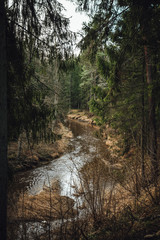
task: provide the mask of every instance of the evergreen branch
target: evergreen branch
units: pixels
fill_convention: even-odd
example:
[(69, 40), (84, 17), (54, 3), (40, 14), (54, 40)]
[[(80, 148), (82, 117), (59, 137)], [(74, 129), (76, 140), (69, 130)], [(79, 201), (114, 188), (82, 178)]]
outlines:
[(32, 36), (40, 42), (44, 44), (45, 45), (50, 48), (51, 46), (46, 42), (35, 35), (35, 34), (28, 30), (17, 22), (11, 19), (9, 19), (9, 20), (22, 29), (29, 35)]
[[(52, 89), (44, 83), (39, 80), (38, 76), (35, 75), (34, 77), (37, 81), (38, 82), (41, 84), (50, 91), (59, 96), (60, 98), (60, 95), (56, 90)], [(61, 90), (61, 89), (60, 88), (60, 90)]]

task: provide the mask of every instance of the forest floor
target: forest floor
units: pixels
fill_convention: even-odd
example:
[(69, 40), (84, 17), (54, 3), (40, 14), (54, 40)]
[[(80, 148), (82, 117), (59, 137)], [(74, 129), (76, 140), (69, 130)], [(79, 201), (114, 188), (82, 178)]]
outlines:
[(12, 142), (9, 143), (8, 150), (8, 157), (9, 173), (14, 173), (16, 172), (28, 170), (48, 163), (53, 160), (59, 157), (66, 151), (69, 141), (69, 140), (72, 136), (72, 132), (66, 127), (61, 123), (58, 123), (56, 127), (54, 129), (54, 134), (57, 136), (57, 140), (52, 143), (52, 142), (41, 142), (37, 144), (34, 144), (29, 148), (27, 140), (25, 134), (23, 134), (21, 141), (21, 149), (19, 157), (18, 156), (18, 141)]

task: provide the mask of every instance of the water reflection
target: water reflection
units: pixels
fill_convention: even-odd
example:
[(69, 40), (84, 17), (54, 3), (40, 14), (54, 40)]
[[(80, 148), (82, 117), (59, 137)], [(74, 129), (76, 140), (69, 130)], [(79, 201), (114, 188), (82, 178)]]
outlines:
[[(16, 199), (22, 192), (23, 194), (27, 193), (30, 195), (35, 195), (40, 192), (45, 188), (43, 187), (51, 186), (54, 181), (58, 182), (59, 191), (62, 196), (67, 196), (71, 198), (76, 199), (75, 192), (75, 186), (82, 186), (79, 177), (79, 172), (86, 163), (94, 162), (95, 159), (108, 159), (108, 152), (106, 146), (102, 140), (95, 137), (94, 128), (85, 123), (83, 123), (76, 121), (72, 120), (68, 122), (68, 127), (73, 131), (73, 137), (70, 141), (67, 152), (64, 155), (48, 164), (49, 165), (39, 167), (35, 169), (26, 172), (18, 173), (15, 177), (11, 187), (10, 185), (9, 193), (10, 197), (14, 192), (14, 196), (12, 199), (12, 205), (14, 205), (18, 208), (16, 205)], [(37, 223), (38, 227), (38, 231), (40, 231), (42, 223), (35, 222), (30, 224), (32, 225), (27, 229), (34, 228)], [(55, 221), (51, 224), (55, 225)], [(80, 200), (79, 198), (79, 203), (81, 204)], [(81, 209), (81, 213), (83, 212)]]
[(73, 137), (70, 142), (67, 152), (61, 157), (57, 159), (52, 161), (51, 163), (46, 166), (39, 167), (35, 169), (26, 172), (20, 173), (16, 175), (13, 183), (12, 190), (14, 187), (14, 191), (28, 191), (29, 194), (36, 194), (42, 190), (44, 185), (49, 186), (52, 181), (56, 179), (60, 180), (61, 189), (61, 194), (64, 195), (71, 196), (72, 192), (71, 187), (77, 180), (77, 172), (86, 162), (91, 161), (95, 158), (105, 158), (109, 155), (105, 145), (101, 139), (96, 138), (94, 133), (94, 129), (86, 124), (71, 120), (68, 124), (69, 128), (73, 131)]

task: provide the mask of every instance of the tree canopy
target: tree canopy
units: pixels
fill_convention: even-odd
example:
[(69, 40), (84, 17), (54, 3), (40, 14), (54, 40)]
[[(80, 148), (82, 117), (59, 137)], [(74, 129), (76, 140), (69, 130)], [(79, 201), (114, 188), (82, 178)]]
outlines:
[[(25, 131), (28, 139), (31, 137), (35, 142), (40, 138), (47, 140), (48, 136), (52, 140), (52, 131), (46, 132), (55, 117), (57, 111), (55, 105), (52, 101), (47, 100), (51, 91), (56, 99), (59, 94), (54, 87), (59, 84), (58, 71), (65, 68), (64, 61), (73, 54), (72, 49), (72, 42), (75, 36), (69, 29), (69, 20), (63, 16), (62, 12), (63, 6), (59, 2), (54, 0), (50, 1), (41, 1), (31, 0), (27, 1), (19, 0), (15, 1), (0, 1), (1, 40), (0, 44), (1, 48), (0, 83), (0, 88), (2, 92), (0, 101), (1, 109), (1, 116), (0, 153), (1, 157), (0, 186), (0, 195), (3, 196), (0, 203), (0, 210), (1, 214), (0, 221), (0, 239), (6, 239), (6, 210), (7, 176), (7, 136), (9, 141), (18, 139), (21, 133)], [(51, 76), (49, 72), (49, 64), (52, 64), (53, 72)], [(55, 84), (49, 84), (52, 80)]]
[[(144, 176), (144, 145), (145, 151), (149, 153), (152, 166), (152, 171), (155, 183), (158, 175), (158, 167), (159, 163), (157, 157), (157, 131), (159, 127), (158, 121), (159, 117), (159, 48), (159, 31), (160, 23), (159, 19), (160, 9), (159, 1), (132, 1), (128, 0), (106, 1), (97, 1), (77, 0), (79, 10), (87, 12), (91, 17), (91, 21), (83, 28), (85, 35), (80, 44), (82, 52), (82, 81), (81, 86), (85, 86), (88, 82), (88, 88), (91, 93), (88, 102), (91, 111), (97, 114), (101, 118), (101, 122), (109, 123), (123, 135), (126, 151), (133, 142), (141, 145), (142, 151), (142, 171)], [(96, 72), (96, 78), (93, 74), (93, 71)]]

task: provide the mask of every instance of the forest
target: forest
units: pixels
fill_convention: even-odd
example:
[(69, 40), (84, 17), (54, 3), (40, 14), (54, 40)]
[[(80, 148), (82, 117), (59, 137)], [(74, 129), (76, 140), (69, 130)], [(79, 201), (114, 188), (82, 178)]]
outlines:
[[(81, 40), (77, 43), (78, 35), (69, 29), (70, 19), (63, 14), (64, 6), (57, 0), (0, 0), (0, 7), (0, 239), (30, 240), (34, 239), (79, 240), (86, 239), (105, 240), (160, 239), (160, 106), (160, 1), (153, 0), (67, 0), (76, 4), (78, 12), (85, 12), (89, 17), (89, 23), (83, 23), (81, 34)], [(59, 180), (52, 182), (47, 174), (48, 184), (43, 186), (43, 191), (36, 195), (27, 193), (26, 186), (22, 189), (20, 180), (30, 171), (49, 164), (67, 153), (68, 146), (76, 149), (74, 142), (73, 133), (82, 116), (87, 119), (90, 131), (95, 135), (89, 136), (83, 151), (94, 140), (94, 148), (98, 149), (99, 140), (103, 154), (99, 158), (95, 152), (92, 160), (87, 161), (78, 167), (73, 158), (83, 158), (81, 152), (70, 157), (78, 179), (76, 183), (70, 183), (74, 197), (60, 194)], [(73, 52), (76, 44), (80, 51), (78, 56)], [(15, 194), (14, 187), (18, 183), (21, 190)], [(79, 131), (84, 128), (83, 123), (79, 123)], [(81, 136), (75, 135), (79, 144)], [(18, 208), (13, 214), (13, 205)], [(45, 198), (43, 203), (38, 200)], [(56, 225), (59, 220), (62, 224)]]

